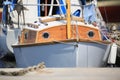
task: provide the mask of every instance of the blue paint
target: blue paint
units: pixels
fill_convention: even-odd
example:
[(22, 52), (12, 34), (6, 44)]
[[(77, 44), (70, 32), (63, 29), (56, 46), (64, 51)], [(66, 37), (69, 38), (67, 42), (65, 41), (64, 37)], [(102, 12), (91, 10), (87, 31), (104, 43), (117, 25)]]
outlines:
[(5, 25), (7, 22), (7, 17), (6, 19), (7, 16), (7, 12), (8, 8), (7, 10), (8, 7), (6, 6), (13, 4), (9, 1), (4, 1), (3, 4), (3, 8), (2, 17), (2, 21)]
[(17, 0), (12, 0), (12, 1), (15, 5), (17, 2)]
[[(64, 5), (62, 6), (61, 7), (63, 14), (66, 14), (66, 8), (63, 2), (63, 0), (59, 0), (60, 2), (60, 4)], [(59, 7), (56, 13), (59, 14), (60, 14), (60, 10)]]
[(80, 10), (79, 9), (77, 10), (73, 13), (74, 16), (78, 16), (79, 18), (80, 14)]
[[(40, 5), (38, 5), (38, 15), (40, 18), (41, 13), (40, 15)], [(40, 0), (38, 0), (37, 3), (40, 4)]]
[(3, 10), (2, 17), (2, 21), (5, 25), (7, 22), (7, 20), (8, 8), (7, 6), (10, 5), (10, 11), (11, 13), (14, 9), (15, 5), (13, 5), (17, 3), (17, 1), (15, 0), (11, 0), (13, 1), (4, 1), (3, 4)]
[(2, 29), (2, 32), (6, 35), (7, 35), (7, 31), (4, 29)]
[(15, 6), (16, 3), (17, 5), (17, 0), (12, 0), (11, 9), (11, 11), (13, 11)]
[(2, 21), (5, 25), (7, 22), (6, 16), (7, 18), (7, 12), (6, 14), (7, 10), (7, 6), (5, 4), (3, 7), (2, 17)]

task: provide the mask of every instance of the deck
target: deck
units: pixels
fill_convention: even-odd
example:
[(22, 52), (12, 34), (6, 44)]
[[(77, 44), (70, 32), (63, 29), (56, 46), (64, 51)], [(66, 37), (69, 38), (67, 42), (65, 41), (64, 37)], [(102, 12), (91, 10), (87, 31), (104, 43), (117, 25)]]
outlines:
[[(120, 80), (120, 68), (45, 68), (41, 70), (36, 72), (30, 72), (22, 76), (1, 76), (0, 74), (0, 80)], [(1, 70), (9, 71), (13, 70), (11, 71), (20, 70), (17, 68), (13, 68), (15, 69), (0, 69)]]

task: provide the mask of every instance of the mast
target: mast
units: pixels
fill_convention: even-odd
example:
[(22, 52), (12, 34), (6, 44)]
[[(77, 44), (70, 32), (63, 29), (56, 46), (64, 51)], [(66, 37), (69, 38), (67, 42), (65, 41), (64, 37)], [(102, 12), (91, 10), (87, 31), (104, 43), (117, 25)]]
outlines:
[(70, 7), (70, 0), (66, 0), (66, 5), (67, 13), (66, 18), (67, 16), (67, 38), (70, 39), (71, 37), (71, 19), (70, 12), (71, 14)]

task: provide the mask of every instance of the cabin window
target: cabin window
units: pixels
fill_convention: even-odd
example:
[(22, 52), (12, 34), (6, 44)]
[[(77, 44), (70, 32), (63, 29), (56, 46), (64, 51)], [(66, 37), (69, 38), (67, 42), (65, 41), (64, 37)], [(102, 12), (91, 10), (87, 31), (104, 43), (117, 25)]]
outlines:
[(94, 37), (94, 33), (95, 34), (93, 31), (89, 31), (88, 34), (88, 35), (90, 38)]
[(45, 38), (49, 38), (49, 34), (50, 33), (46, 32), (44, 33), (43, 33), (42, 37)]
[(28, 32), (25, 32), (24, 37), (27, 41), (28, 38)]
[[(58, 6), (52, 6), (52, 5), (49, 5), (49, 4), (51, 4), (52, 0), (38, 0), (38, 4), (42, 4), (41, 6), (40, 5), (38, 5), (38, 16), (47, 16), (48, 15), (60, 14), (59, 7)], [(57, 4), (57, 1), (56, 0), (54, 0), (53, 4)], [(52, 7), (53, 7), (54, 10), (52, 10), (52, 13), (50, 13), (51, 12), (50, 10), (52, 9)], [(59, 1), (61, 3), (62, 1)], [(48, 4), (48, 5), (45, 5), (45, 4)], [(62, 7), (63, 7), (63, 6)], [(50, 13), (50, 14), (49, 13)]]
[(38, 32), (30, 30), (25, 30), (24, 33), (24, 43), (34, 43), (36, 39), (36, 33)]

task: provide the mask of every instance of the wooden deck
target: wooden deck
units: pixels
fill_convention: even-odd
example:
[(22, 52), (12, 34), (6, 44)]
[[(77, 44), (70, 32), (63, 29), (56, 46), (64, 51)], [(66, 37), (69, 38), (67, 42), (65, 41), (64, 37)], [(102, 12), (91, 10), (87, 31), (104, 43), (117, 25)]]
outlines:
[[(44, 68), (46, 69), (42, 69), (41, 71), (34, 72), (30, 72), (26, 74), (23, 76), (1, 76), (0, 74), (0, 80), (120, 80), (120, 68)], [(13, 69), (0, 69), (0, 70), (11, 71), (16, 70), (20, 70), (15, 68)]]

